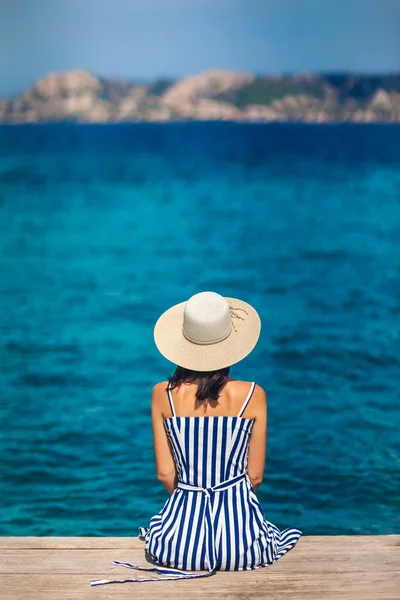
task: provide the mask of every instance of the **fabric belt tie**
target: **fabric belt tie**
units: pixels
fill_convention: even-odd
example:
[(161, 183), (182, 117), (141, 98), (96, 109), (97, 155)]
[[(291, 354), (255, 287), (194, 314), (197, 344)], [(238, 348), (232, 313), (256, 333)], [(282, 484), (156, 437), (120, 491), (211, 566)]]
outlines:
[(206, 535), (207, 543), (206, 553), (209, 571), (198, 574), (192, 574), (182, 570), (159, 566), (151, 568), (140, 567), (140, 566), (118, 561), (113, 561), (113, 564), (143, 571), (160, 573), (165, 577), (151, 578), (147, 577), (131, 579), (115, 580), (94, 580), (90, 582), (90, 586), (95, 586), (116, 583), (169, 580), (198, 578), (207, 577), (213, 574), (216, 570), (217, 557), (216, 556), (214, 522), (213, 524), (211, 505), (211, 498), (213, 494), (224, 491), (236, 485), (246, 478), (248, 473), (244, 472), (228, 480), (222, 482), (214, 486), (206, 488), (196, 486), (182, 482), (178, 482), (177, 488), (189, 492), (203, 493), (206, 499), (205, 508)]
[(215, 539), (214, 522), (212, 516), (211, 498), (213, 494), (224, 491), (236, 485), (246, 477), (246, 473), (242, 473), (228, 480), (222, 482), (214, 486), (206, 488), (199, 487), (181, 482), (178, 483), (178, 488), (191, 492), (201, 492), (204, 494), (206, 501), (205, 512), (206, 534), (207, 542), (206, 553), (209, 570), (205, 577), (215, 572), (217, 560), (215, 544)]

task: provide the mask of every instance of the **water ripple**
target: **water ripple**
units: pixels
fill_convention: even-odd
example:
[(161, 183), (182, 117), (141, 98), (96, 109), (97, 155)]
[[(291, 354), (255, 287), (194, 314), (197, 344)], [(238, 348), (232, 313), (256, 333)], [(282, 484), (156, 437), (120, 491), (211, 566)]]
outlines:
[(150, 400), (152, 386), (172, 373), (173, 367), (159, 356), (153, 344), (153, 323), (164, 309), (205, 288), (253, 302), (262, 317), (261, 341), (249, 358), (232, 369), (235, 377), (260, 382), (268, 395), (268, 438), (265, 480), (258, 493), (267, 518), (282, 528), (293, 525), (310, 534), (398, 533), (400, 500), (398, 419), (400, 363), (400, 254), (397, 234), (400, 229), (398, 126), (321, 127), (173, 124), (165, 126), (9, 128), (0, 137), (0, 359), (2, 363), (0, 405), (0, 535), (136, 535), (168, 497), (156, 479), (151, 435)]

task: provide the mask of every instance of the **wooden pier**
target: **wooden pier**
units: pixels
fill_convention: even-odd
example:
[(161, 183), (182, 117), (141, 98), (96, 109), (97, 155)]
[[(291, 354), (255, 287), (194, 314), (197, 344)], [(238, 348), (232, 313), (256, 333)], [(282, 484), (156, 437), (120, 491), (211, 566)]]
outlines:
[(115, 584), (95, 587), (90, 586), (90, 580), (134, 577), (135, 571), (111, 564), (114, 559), (144, 565), (144, 543), (136, 538), (86, 537), (0, 537), (0, 600), (46, 600), (161, 599), (174, 599), (275, 600), (289, 599), (294, 600), (400, 600), (400, 535), (380, 536), (316, 536), (302, 537), (294, 549), (273, 565), (253, 571), (239, 572), (219, 572), (210, 577), (196, 580)]

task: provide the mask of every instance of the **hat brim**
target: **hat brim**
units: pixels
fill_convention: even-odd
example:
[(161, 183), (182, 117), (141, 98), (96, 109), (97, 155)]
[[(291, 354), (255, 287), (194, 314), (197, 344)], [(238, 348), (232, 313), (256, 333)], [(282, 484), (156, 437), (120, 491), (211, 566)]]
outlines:
[(182, 332), (185, 301), (173, 306), (163, 313), (156, 322), (154, 330), (154, 338), (157, 348), (165, 358), (175, 364), (188, 369), (198, 371), (213, 371), (230, 366), (242, 360), (252, 351), (258, 340), (261, 329), (261, 322), (258, 313), (250, 304), (238, 299), (225, 297), (233, 309), (237, 308), (242, 310), (233, 311), (241, 317), (232, 319), (233, 326), (230, 335), (225, 339), (217, 343), (209, 344), (197, 344), (189, 341)]

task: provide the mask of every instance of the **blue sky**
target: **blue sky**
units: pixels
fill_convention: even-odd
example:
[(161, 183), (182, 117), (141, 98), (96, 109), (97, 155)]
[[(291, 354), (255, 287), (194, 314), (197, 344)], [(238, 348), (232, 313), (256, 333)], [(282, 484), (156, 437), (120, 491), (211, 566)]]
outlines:
[(236, 69), (257, 73), (345, 71), (374, 73), (400, 71), (400, 0), (0, 0), (0, 95), (7, 95), (20, 91), (48, 72), (76, 68), (87, 69), (97, 74), (108, 76), (148, 79), (163, 76), (183, 76), (210, 68)]

